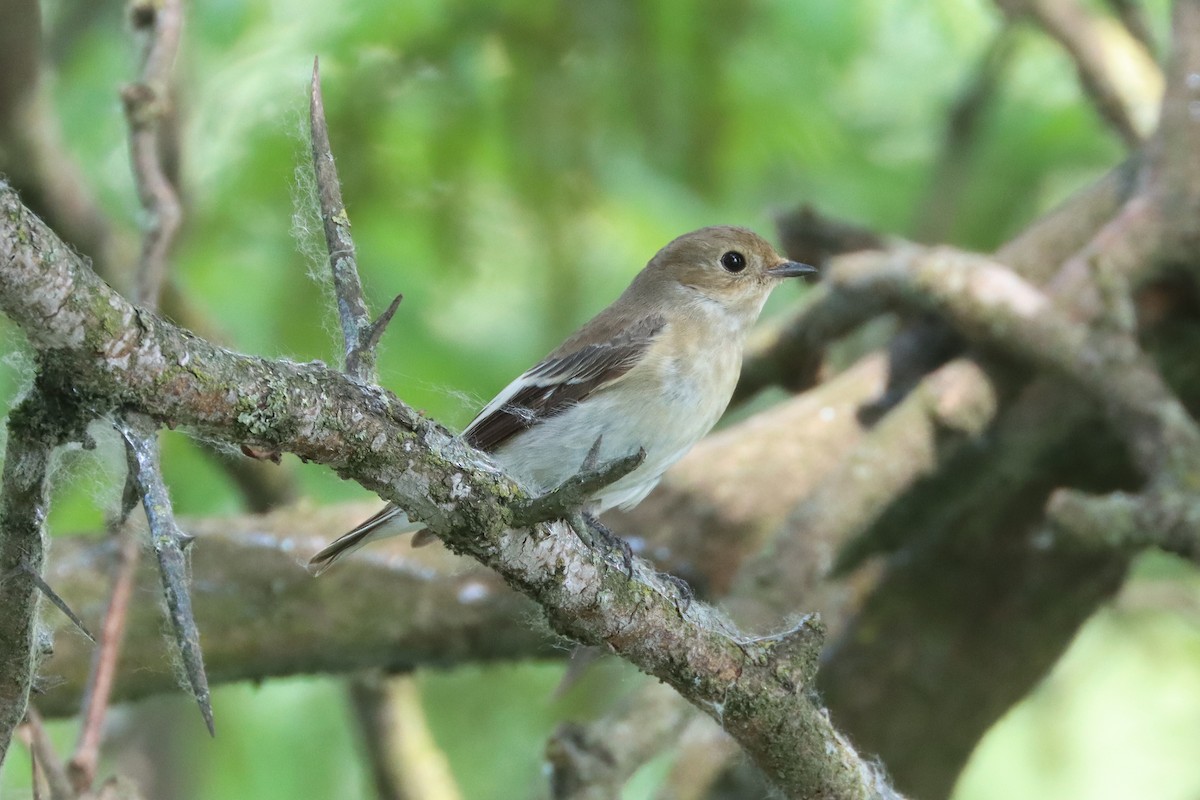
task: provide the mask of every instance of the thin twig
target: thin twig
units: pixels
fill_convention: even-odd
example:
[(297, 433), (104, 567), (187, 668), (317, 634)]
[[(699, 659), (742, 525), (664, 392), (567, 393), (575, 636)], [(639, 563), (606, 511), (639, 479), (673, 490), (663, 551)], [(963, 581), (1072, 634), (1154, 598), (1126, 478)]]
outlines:
[(30, 563), (26, 562), (21, 565), (21, 570), (27, 574), (41, 593), (66, 616), (83, 635), (95, 645), (95, 638), (80, 618), (57, 592), (47, 583)]
[(101, 632), (100, 646), (94, 651), (91, 669), (83, 701), (83, 724), (74, 753), (68, 765), (71, 780), (77, 791), (82, 792), (91, 788), (95, 778), (104, 721), (116, 675), (140, 551), (137, 537), (127, 524), (127, 514), (122, 514), (122, 518), (113, 525), (110, 538), (118, 542), (118, 558), (113, 575), (112, 589)]
[(30, 706), (27, 711), (27, 724), (30, 735), (30, 751), (38, 763), (43, 774), (46, 778), (51, 800), (76, 800), (76, 795), (62, 762), (48, 736), (40, 715), (34, 707)]
[(188, 587), (189, 576), (185, 548), (190, 541), (177, 526), (169, 495), (161, 475), (158, 444), (153, 424), (132, 413), (118, 419), (117, 426), (126, 441), (130, 463), (129, 467), (141, 496), (148, 523), (153, 547), (158, 560), (168, 611), (187, 678), (210, 734), (214, 734), (214, 727), (211, 701), (199, 638), (199, 632), (194, 619)]
[(135, 28), (150, 35), (139, 81), (123, 87), (121, 95), (130, 132), (130, 151), (139, 197), (150, 218), (144, 237), (137, 281), (136, 302), (150, 308), (156, 308), (166, 276), (168, 258), (182, 220), (182, 210), (177, 193), (163, 166), (162, 122), (171, 102), (170, 93), (171, 70), (179, 48), (183, 23), (182, 0), (135, 0), (130, 12)]
[(358, 272), (355, 247), (350, 232), (350, 222), (342, 198), (340, 185), (331, 148), (321, 92), (318, 61), (314, 59), (310, 96), (310, 120), (312, 155), (320, 208), (329, 256), (333, 285), (343, 334), (346, 372), (360, 381), (374, 381), (376, 357), (375, 349), (402, 298), (399, 294), (375, 322), (371, 321)]

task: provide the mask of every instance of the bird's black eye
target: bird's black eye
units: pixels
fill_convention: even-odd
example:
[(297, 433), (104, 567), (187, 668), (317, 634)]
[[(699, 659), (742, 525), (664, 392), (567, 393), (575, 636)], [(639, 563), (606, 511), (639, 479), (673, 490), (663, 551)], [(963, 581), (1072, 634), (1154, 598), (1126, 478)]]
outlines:
[(725, 270), (732, 273), (738, 273), (745, 269), (746, 265), (746, 260), (742, 253), (735, 251), (728, 251), (721, 256), (720, 263)]

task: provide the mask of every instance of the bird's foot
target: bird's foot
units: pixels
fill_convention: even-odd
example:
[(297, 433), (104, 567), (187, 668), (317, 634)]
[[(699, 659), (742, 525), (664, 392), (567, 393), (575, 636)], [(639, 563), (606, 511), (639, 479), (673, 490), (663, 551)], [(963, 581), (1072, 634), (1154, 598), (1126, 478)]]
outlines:
[(631, 547), (627, 542), (604, 525), (590, 512), (581, 512), (570, 520), (571, 526), (585, 545), (606, 557), (619, 554), (623, 571), (628, 579), (632, 579), (633, 567), (633, 555)]
[(669, 573), (659, 572), (658, 577), (676, 589), (677, 597), (675, 602), (676, 610), (682, 615), (689, 609), (692, 602), (695, 598), (694, 593), (687, 581), (679, 577)]

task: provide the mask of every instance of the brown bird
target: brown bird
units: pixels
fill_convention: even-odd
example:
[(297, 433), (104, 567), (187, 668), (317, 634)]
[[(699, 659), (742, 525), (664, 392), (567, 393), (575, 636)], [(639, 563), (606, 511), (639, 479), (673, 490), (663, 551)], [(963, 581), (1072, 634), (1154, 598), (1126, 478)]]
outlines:
[[(664, 473), (713, 427), (727, 406), (739, 376), (745, 340), (771, 291), (784, 279), (815, 273), (815, 268), (785, 259), (764, 239), (743, 227), (708, 227), (681, 236), (659, 250), (622, 295), (540, 362), (507, 385), (479, 414), (461, 435), (468, 444), (489, 454), (509, 474), (534, 494), (546, 492), (579, 472), (585, 460), (602, 463), (645, 450), (645, 459), (637, 469), (596, 492), (583, 512), (591, 518), (614, 506), (633, 507), (653, 489)], [(320, 574), (339, 558), (372, 540), (421, 529), (399, 507), (391, 504), (317, 553), (309, 563), (314, 574)]]

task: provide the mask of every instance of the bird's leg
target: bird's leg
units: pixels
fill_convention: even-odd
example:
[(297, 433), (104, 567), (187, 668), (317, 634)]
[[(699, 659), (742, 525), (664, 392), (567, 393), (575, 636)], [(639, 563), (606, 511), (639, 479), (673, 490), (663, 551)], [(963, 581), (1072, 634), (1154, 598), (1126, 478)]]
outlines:
[[(601, 523), (591, 511), (581, 510), (574, 513), (566, 520), (583, 543), (593, 550), (605, 550), (608, 554), (616, 551), (620, 552), (624, 571), (627, 577), (632, 579), (633, 565), (633, 555), (629, 544)], [(586, 455), (581, 467), (581, 473), (595, 472), (600, 466), (600, 450), (603, 436), (598, 436)]]

